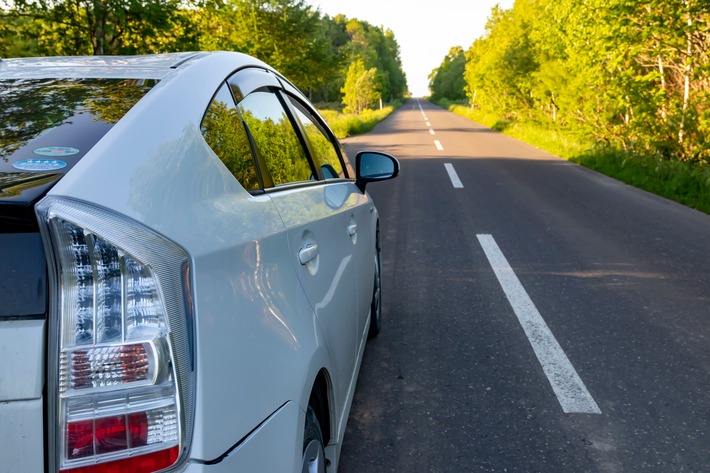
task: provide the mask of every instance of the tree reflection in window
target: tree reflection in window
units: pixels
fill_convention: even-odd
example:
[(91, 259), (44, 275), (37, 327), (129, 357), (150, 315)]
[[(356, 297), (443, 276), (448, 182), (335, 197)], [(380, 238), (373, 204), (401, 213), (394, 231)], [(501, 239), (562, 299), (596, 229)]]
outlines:
[[(110, 125), (115, 124), (157, 82), (153, 80), (123, 79), (15, 79), (0, 81), (0, 157), (7, 162), (11, 155), (31, 143), (33, 139), (45, 134), (49, 131), (64, 125), (61, 142), (70, 147), (76, 140), (78, 136), (82, 136), (82, 143), (86, 143), (86, 134), (90, 131), (72, 126), (72, 118), (83, 113), (89, 113), (95, 121)], [(95, 127), (94, 132), (99, 131), (90, 141), (92, 146), (108, 131), (109, 127)], [(85, 145), (82, 150), (81, 157), (88, 149)]]
[(308, 159), (294, 130), (277, 96), (268, 92), (254, 92), (241, 101), (239, 105), (243, 119), (253, 138), (261, 156), (266, 164), (275, 185), (312, 180), (313, 174)]
[(319, 167), (325, 179), (335, 179), (345, 177), (340, 160), (332, 142), (328, 138), (325, 132), (315, 118), (294, 99), (290, 98), (296, 112), (296, 115), (301, 123), (310, 146), (311, 153), (317, 167)]
[(230, 171), (246, 190), (255, 190), (260, 189), (260, 184), (249, 142), (240, 117), (226, 84), (219, 91), (213, 100), (203, 120), (201, 129), (207, 143)]

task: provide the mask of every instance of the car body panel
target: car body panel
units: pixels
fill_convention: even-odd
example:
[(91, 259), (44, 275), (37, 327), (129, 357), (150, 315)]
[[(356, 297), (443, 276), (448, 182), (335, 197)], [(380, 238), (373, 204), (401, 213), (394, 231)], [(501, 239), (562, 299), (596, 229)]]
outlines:
[[(196, 394), (192, 442), (184, 471), (255, 471), (299, 471), (305, 413), (316, 378), (326, 372), (332, 436), (326, 452), (335, 470), (364, 348), (374, 272), (374, 239), (377, 214), (370, 198), (349, 179), (323, 181), (253, 193), (246, 192), (202, 137), (200, 125), (210, 100), (227, 78), (249, 66), (271, 71), (266, 75), (281, 77), (258, 60), (236, 53), (185, 53), (153, 57), (45, 59), (1, 62), (0, 77), (108, 77), (161, 79), (53, 186), (46, 196), (84, 203), (134, 221), (180, 246), (189, 255), (191, 292), (188, 296), (194, 310)], [(44, 443), (42, 399), (33, 398), (24, 408), (28, 441), (14, 440), (17, 452), (38, 451), (37, 445)], [(44, 351), (11, 368), (13, 378), (21, 368), (33, 371), (31, 396), (42, 395)], [(319, 244), (320, 267), (312, 274), (298, 259), (298, 252), (309, 237)], [(20, 421), (19, 405), (0, 409), (0, 439), (7, 437)], [(32, 320), (24, 336), (33, 337), (32, 347), (45, 347), (44, 320)], [(40, 471), (35, 464), (17, 471)], [(15, 332), (0, 332), (0, 342)], [(348, 232), (355, 225), (358, 234)]]
[(301, 473), (300, 464), (302, 453), (302, 441), (295, 439), (298, 435), (293, 426), (302, 426), (305, 420), (305, 412), (295, 403), (290, 402), (282, 406), (270, 416), (252, 432), (238, 445), (218, 459), (211, 462), (203, 462), (192, 459), (188, 461), (182, 471), (186, 473), (215, 473), (260, 472)]
[(2, 462), (0, 466), (0, 471), (7, 472), (39, 473), (45, 471), (43, 450), (44, 442), (44, 407), (42, 398), (9, 402), (0, 402), (0, 450), (2, 454)]
[(9, 401), (39, 399), (42, 397), (42, 391), (44, 384), (43, 370), (45, 355), (45, 320), (41, 319), (0, 320), (0, 383), (0, 403)]
[[(347, 231), (350, 212), (358, 202), (357, 194), (352, 191), (354, 185), (350, 183), (334, 183), (323, 186), (307, 186), (269, 194), (280, 214), (288, 233), (290, 259), (298, 278), (323, 330), (334, 368), (332, 377), (335, 404), (341, 406), (345, 401), (355, 364), (358, 345), (357, 334), (357, 307), (355, 265), (352, 245)], [(310, 245), (317, 245), (317, 255), (310, 261), (304, 264), (299, 261), (299, 252)]]
[[(229, 232), (229, 226), (238, 232), (248, 225), (264, 219), (264, 215), (270, 212), (280, 230), (269, 236), (255, 236), (243, 239), (241, 244), (229, 245), (196, 255), (194, 261), (197, 332), (197, 365), (198, 383), (196, 424), (191, 457), (209, 461), (219, 457), (247, 434), (287, 399), (307, 404), (298, 388), (303, 382), (303, 367), (309, 365), (321, 337), (316, 331), (313, 313), (299, 285), (292, 268), (281, 263), (289, 257), (287, 235), (270, 200), (262, 195), (250, 221), (218, 219), (220, 227), (214, 232), (215, 225), (199, 224), (205, 233)], [(267, 392), (262, 391), (265, 385), (272, 387)], [(248, 407), (242, 403), (249, 398)], [(232, 208), (243, 209), (243, 204)]]

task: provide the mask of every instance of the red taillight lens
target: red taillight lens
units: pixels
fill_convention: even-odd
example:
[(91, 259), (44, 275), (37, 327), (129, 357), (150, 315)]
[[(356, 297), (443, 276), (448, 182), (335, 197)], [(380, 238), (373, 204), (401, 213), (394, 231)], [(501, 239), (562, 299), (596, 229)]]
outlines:
[(64, 470), (60, 473), (142, 473), (155, 472), (168, 467), (176, 462), (179, 454), (179, 447), (176, 446), (170, 449), (115, 461)]
[(67, 459), (74, 460), (89, 456), (109, 453), (141, 447), (148, 445), (149, 422), (146, 412), (138, 412), (123, 416), (114, 416), (67, 423)]
[(93, 420), (85, 420), (87, 421), (74, 422), (68, 424), (67, 441), (67, 457), (71, 459), (76, 459), (94, 455), (94, 427)]
[(148, 437), (149, 427), (147, 414), (144, 412), (139, 412), (128, 415), (129, 440), (132, 447), (144, 446), (148, 444)]

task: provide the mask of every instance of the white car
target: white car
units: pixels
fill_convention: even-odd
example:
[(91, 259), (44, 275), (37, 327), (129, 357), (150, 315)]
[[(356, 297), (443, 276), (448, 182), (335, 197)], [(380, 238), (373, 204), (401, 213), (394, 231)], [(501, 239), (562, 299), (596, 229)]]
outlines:
[(0, 61), (0, 393), (0, 471), (15, 472), (319, 472), (335, 472), (366, 340), (381, 329), (379, 215), (364, 186), (369, 182), (394, 178), (400, 170), (396, 158), (375, 151), (358, 153), (354, 170), (330, 129), (293, 84), (264, 63), (242, 54), (222, 52), (143, 56), (12, 59)]

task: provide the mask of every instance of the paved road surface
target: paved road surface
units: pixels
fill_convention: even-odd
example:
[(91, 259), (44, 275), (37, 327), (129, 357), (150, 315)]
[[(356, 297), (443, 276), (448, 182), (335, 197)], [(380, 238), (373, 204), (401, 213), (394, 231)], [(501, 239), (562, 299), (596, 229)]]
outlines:
[(421, 100), (413, 99), (372, 132), (346, 141), (350, 155), (370, 147), (399, 156), (403, 168), (398, 179), (368, 187), (380, 210), (383, 241), (384, 289), (384, 324), (382, 334), (367, 346), (343, 449), (340, 473), (385, 472), (701, 472), (710, 470), (710, 217), (629, 187), (470, 122)]

